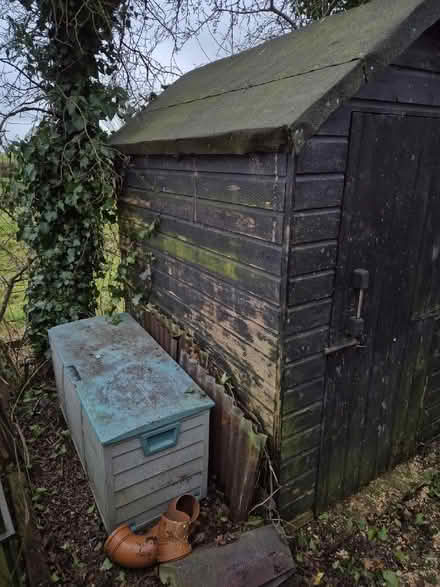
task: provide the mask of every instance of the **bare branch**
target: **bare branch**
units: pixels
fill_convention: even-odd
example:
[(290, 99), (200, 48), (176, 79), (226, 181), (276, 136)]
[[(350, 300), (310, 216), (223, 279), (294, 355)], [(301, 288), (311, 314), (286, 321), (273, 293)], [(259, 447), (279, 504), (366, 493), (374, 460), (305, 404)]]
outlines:
[(24, 274), (30, 267), (35, 259), (31, 259), (27, 264), (11, 278), (8, 281), (3, 278), (7, 285), (6, 289), (0, 308), (0, 322), (2, 321), (6, 312), (9, 302), (11, 296), (14, 288), (17, 282), (21, 279)]

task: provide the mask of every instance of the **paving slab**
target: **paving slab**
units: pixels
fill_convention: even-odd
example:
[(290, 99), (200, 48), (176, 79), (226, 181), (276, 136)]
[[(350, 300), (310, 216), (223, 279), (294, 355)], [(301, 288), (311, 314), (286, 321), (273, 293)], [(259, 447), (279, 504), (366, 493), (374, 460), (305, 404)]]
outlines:
[(241, 535), (239, 540), (225, 546), (214, 545), (197, 549), (189, 556), (183, 560), (160, 565), (159, 574), (162, 584), (171, 587), (276, 587), (283, 584), (294, 571), (294, 563), (288, 546), (281, 538), (273, 526), (266, 526)]

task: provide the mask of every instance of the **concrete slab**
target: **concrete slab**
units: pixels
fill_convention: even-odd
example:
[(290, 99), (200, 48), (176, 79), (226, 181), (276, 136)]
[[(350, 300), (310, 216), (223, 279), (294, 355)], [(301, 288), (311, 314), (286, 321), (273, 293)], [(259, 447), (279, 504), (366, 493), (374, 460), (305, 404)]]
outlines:
[(162, 564), (159, 571), (161, 582), (169, 587), (234, 587), (277, 587), (283, 584), (294, 571), (294, 563), (288, 545), (283, 542), (273, 526), (266, 526), (241, 535), (239, 541), (223, 546), (210, 546), (197, 549), (188, 558), (172, 563)]

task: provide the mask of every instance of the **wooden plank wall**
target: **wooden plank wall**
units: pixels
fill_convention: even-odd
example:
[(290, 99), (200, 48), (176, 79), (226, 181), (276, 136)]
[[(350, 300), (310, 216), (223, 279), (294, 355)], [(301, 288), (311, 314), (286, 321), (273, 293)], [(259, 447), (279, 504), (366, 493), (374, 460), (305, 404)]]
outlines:
[[(326, 360), (323, 351), (328, 342), (338, 240), (352, 112), (358, 111), (436, 117), (440, 117), (440, 42), (426, 34), (375, 81), (369, 84), (337, 111), (308, 142), (296, 162), (296, 175), (294, 184), (291, 241), (289, 260), (288, 321), (283, 342), (283, 353), (281, 417), (281, 482), (284, 486), (280, 493), (279, 503), (282, 515), (292, 518), (310, 510), (314, 507), (320, 445), (322, 413), (324, 402)], [(433, 408), (425, 419), (425, 429), (432, 429)], [(440, 402), (436, 407), (440, 419)]]
[(256, 154), (247, 156), (154, 157), (135, 157), (127, 174), (125, 190), (120, 202), (121, 224), (150, 222), (155, 215), (160, 215), (160, 229), (151, 241), (138, 244), (143, 249), (154, 253), (152, 301), (196, 334), (205, 346), (209, 347), (234, 377), (243, 400), (260, 419), (266, 431), (272, 436), (279, 428), (279, 354), (281, 267), (287, 163), (287, 156), (283, 154)]
[(435, 321), (433, 338), (431, 352), (430, 371), (425, 391), (424, 404), (424, 408), (421, 420), (419, 424), (420, 429), (419, 434), (420, 440), (424, 441), (428, 441), (440, 435), (440, 319)]

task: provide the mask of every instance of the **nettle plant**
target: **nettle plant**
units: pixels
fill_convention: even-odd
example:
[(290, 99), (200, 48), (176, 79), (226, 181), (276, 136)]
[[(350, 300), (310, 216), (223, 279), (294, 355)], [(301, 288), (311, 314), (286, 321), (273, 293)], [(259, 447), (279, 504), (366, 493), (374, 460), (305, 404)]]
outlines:
[[(47, 345), (47, 329), (57, 324), (94, 315), (99, 294), (96, 282), (104, 273), (104, 227), (117, 219), (115, 197), (120, 179), (117, 170), (120, 166), (119, 155), (109, 147), (102, 123), (121, 115), (127, 100), (126, 92), (110, 81), (117, 67), (117, 54), (114, 42), (115, 30), (127, 25), (126, 3), (122, 1), (79, 3), (75, 0), (56, 2), (50, 0), (21, 1), (27, 18), (11, 22), (14, 31), (13, 50), (23, 69), (33, 79), (37, 79), (44, 101), (44, 113), (38, 125), (27, 139), (14, 145), (13, 150), (17, 165), (12, 189), (18, 211), (19, 235), (35, 257), (29, 272), (26, 309), (31, 339), (37, 351), (43, 351)], [(122, 294), (122, 288), (115, 287), (113, 295)], [(115, 279), (120, 278), (124, 272), (122, 265)]]

